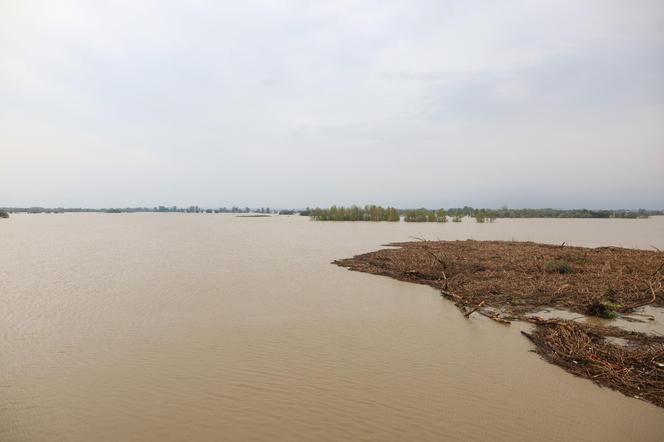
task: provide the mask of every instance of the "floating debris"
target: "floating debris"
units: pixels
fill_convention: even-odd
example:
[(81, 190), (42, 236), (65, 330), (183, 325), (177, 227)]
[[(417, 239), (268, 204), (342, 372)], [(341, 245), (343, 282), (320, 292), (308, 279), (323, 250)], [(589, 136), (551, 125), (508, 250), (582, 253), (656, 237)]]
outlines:
[[(439, 290), (441, 295), (453, 301), (466, 317), (478, 313), (506, 325), (515, 319), (535, 324), (533, 333), (522, 332), (537, 346), (537, 352), (549, 361), (576, 375), (590, 379), (594, 382), (664, 407), (664, 336), (630, 331), (593, 322), (586, 315), (607, 319), (619, 318), (620, 323), (647, 322), (626, 314), (642, 311), (645, 306), (663, 307), (664, 303), (664, 252), (613, 247), (588, 248), (509, 241), (421, 241), (387, 244), (395, 248), (381, 250), (333, 262), (351, 270), (387, 276), (400, 280), (429, 285)], [(530, 312), (544, 309), (574, 313), (578, 318), (552, 318), (533, 317)]]

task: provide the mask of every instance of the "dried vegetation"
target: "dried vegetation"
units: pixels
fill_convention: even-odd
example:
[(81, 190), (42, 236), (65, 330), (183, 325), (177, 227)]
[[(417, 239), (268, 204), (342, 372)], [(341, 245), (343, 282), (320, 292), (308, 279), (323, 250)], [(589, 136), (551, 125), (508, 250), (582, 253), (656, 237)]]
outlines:
[[(613, 327), (600, 326), (566, 320), (547, 320), (532, 316), (532, 312), (544, 308), (564, 309), (583, 314), (608, 318), (621, 316), (645, 305), (664, 306), (664, 254), (658, 250), (636, 250), (612, 247), (588, 248), (539, 244), (529, 242), (481, 241), (421, 241), (389, 244), (394, 247), (336, 261), (338, 265), (357, 271), (393, 277), (400, 280), (429, 285), (439, 290), (443, 296), (453, 301), (466, 317), (476, 312), (506, 325), (513, 320), (522, 320), (535, 324), (533, 333), (523, 333), (537, 346), (537, 352), (549, 361), (576, 375), (588, 378), (599, 384), (664, 407), (664, 337), (629, 332)], [(621, 344), (611, 338), (622, 338)]]

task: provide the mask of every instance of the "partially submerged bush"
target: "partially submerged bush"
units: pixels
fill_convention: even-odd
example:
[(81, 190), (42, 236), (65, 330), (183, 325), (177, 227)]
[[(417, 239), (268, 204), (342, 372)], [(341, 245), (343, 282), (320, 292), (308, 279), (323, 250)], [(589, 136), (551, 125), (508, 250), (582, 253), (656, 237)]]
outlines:
[(624, 306), (621, 303), (615, 300), (614, 296), (617, 295), (616, 291), (609, 285), (603, 297), (590, 303), (586, 310), (586, 314), (607, 319), (616, 319), (619, 315), (618, 311)]
[(479, 209), (475, 211), (474, 216), (476, 220), (476, 222), (481, 223), (490, 222), (494, 222), (496, 218), (496, 216), (494, 212), (489, 210), (483, 209)]
[(615, 319), (620, 315), (609, 306), (611, 305), (604, 302), (603, 303), (604, 299), (596, 302), (589, 304), (585, 312), (587, 315), (592, 316), (608, 319)]

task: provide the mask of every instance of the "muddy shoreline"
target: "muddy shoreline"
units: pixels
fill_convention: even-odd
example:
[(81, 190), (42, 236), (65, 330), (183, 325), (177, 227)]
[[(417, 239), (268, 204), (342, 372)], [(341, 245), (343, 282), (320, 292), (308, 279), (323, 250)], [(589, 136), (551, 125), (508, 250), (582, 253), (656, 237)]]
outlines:
[(337, 265), (356, 271), (392, 277), (399, 280), (432, 286), (440, 291), (441, 295), (453, 301), (466, 317), (481, 314), (506, 325), (515, 320), (533, 323), (534, 331), (524, 334), (536, 347), (536, 351), (546, 360), (563, 368), (573, 374), (664, 408), (664, 336), (627, 331), (619, 328), (563, 319), (545, 319), (532, 313), (547, 308), (562, 309), (590, 316), (630, 319), (629, 313), (643, 306), (664, 307), (664, 253), (657, 250), (637, 250), (612, 247), (588, 248), (509, 241), (421, 241), (389, 244), (390, 248), (335, 261)]

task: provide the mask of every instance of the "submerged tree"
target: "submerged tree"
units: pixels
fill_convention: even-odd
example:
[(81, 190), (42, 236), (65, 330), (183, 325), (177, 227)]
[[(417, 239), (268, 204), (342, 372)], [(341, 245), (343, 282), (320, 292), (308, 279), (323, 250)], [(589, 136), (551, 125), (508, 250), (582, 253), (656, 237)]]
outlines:
[(446, 222), (447, 218), (446, 213), (444, 209), (432, 210), (422, 208), (418, 209), (410, 210), (405, 211), (404, 218), (404, 222)]
[(476, 220), (476, 222), (480, 223), (489, 222), (494, 222), (496, 218), (496, 212), (489, 209), (476, 209), (475, 212), (474, 216)]
[(390, 207), (385, 208), (381, 206), (369, 205), (361, 207), (354, 205), (347, 207), (334, 205), (326, 209), (316, 208), (307, 211), (311, 219), (319, 221), (389, 221), (393, 222), (401, 220), (399, 212), (396, 208)]

